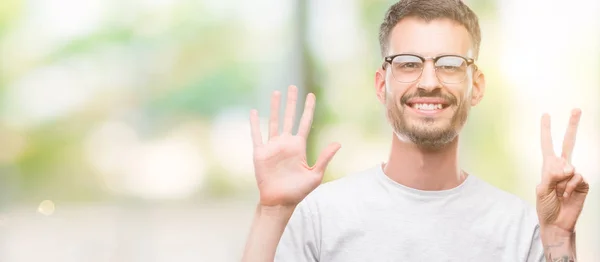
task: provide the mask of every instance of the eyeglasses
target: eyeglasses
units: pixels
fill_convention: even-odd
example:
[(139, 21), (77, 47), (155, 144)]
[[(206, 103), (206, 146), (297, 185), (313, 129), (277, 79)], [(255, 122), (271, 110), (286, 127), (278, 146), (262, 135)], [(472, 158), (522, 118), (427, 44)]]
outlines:
[(426, 58), (418, 55), (410, 54), (399, 54), (385, 57), (385, 61), (382, 67), (385, 71), (388, 63), (391, 65), (392, 74), (395, 80), (402, 83), (410, 83), (415, 81), (421, 77), (426, 60), (433, 60), (436, 76), (442, 82), (448, 84), (455, 84), (464, 81), (467, 75), (467, 69), (469, 66), (474, 64), (474, 60), (457, 55), (444, 55), (436, 57)]

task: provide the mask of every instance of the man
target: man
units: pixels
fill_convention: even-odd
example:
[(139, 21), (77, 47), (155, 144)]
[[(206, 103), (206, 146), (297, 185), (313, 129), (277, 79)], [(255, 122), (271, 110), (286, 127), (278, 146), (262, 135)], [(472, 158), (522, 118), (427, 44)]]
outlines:
[(380, 42), (384, 63), (375, 73), (375, 88), (377, 97), (387, 110), (387, 118), (394, 130), (389, 158), (386, 162), (334, 181), (320, 185), (327, 165), (340, 147), (336, 142), (330, 145), (322, 152), (313, 168), (306, 163), (306, 138), (309, 134), (316, 96), (308, 94), (297, 134), (292, 134), (298, 90), (293, 85), (289, 88), (281, 133), (278, 114), (281, 94), (275, 91), (272, 97), (268, 142), (263, 142), (259, 127), (257, 110), (250, 113), (256, 178), (260, 194), (260, 200), (244, 254), (244, 261), (320, 261), (324, 262), (403, 261), (575, 261), (575, 225), (583, 206), (589, 187), (581, 175), (576, 173), (570, 162), (580, 115), (579, 109), (573, 110), (560, 155), (554, 155), (550, 132), (550, 117), (544, 114), (541, 123), (541, 139), (544, 158), (541, 182), (537, 188), (537, 212), (525, 202), (461, 170), (458, 164), (458, 149), (459, 133), (465, 122), (470, 108), (481, 102), (485, 89), (485, 76), (476, 66), (481, 36), (477, 16), (459, 0), (402, 0), (390, 8), (380, 28)]

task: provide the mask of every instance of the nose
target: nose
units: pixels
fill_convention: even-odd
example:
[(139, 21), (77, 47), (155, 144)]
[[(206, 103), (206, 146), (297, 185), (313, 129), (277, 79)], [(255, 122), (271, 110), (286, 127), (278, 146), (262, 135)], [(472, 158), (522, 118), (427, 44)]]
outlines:
[(441, 84), (436, 74), (435, 68), (433, 62), (431, 61), (426, 61), (424, 65), (422, 74), (419, 80), (418, 86), (420, 89), (424, 89), (428, 91), (431, 91), (437, 88), (441, 88)]

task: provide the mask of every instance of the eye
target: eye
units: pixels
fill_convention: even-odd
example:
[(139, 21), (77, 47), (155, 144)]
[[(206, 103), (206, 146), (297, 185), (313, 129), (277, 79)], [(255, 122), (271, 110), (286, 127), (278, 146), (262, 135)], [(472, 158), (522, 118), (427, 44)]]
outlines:
[(438, 66), (438, 68), (443, 70), (446, 71), (451, 72), (460, 70), (460, 67), (456, 66), (446, 65), (441, 65), (443, 66)]
[(411, 69), (416, 69), (420, 68), (420, 64), (415, 62), (408, 62), (400, 64), (401, 69), (402, 68)]
[(412, 55), (399, 55), (394, 58), (392, 62), (393, 65), (395, 70), (410, 71), (420, 70), (423, 66), (423, 61), (419, 57)]
[(448, 57), (443, 57), (439, 59), (436, 63), (436, 68), (439, 70), (450, 73), (455, 72), (461, 72), (466, 70), (467, 64), (466, 60), (460, 57), (454, 56), (446, 56)]

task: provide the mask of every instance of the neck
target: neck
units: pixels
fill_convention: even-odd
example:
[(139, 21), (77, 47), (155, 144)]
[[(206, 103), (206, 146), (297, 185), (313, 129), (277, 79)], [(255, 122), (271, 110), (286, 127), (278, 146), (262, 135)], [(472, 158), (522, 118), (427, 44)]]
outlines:
[(388, 161), (383, 170), (386, 175), (398, 183), (408, 187), (420, 190), (433, 191), (450, 189), (458, 186), (466, 179), (466, 174), (463, 175), (458, 165), (458, 137), (448, 144), (441, 148), (434, 150), (425, 150), (408, 141), (402, 141), (395, 134), (393, 138), (391, 152)]

